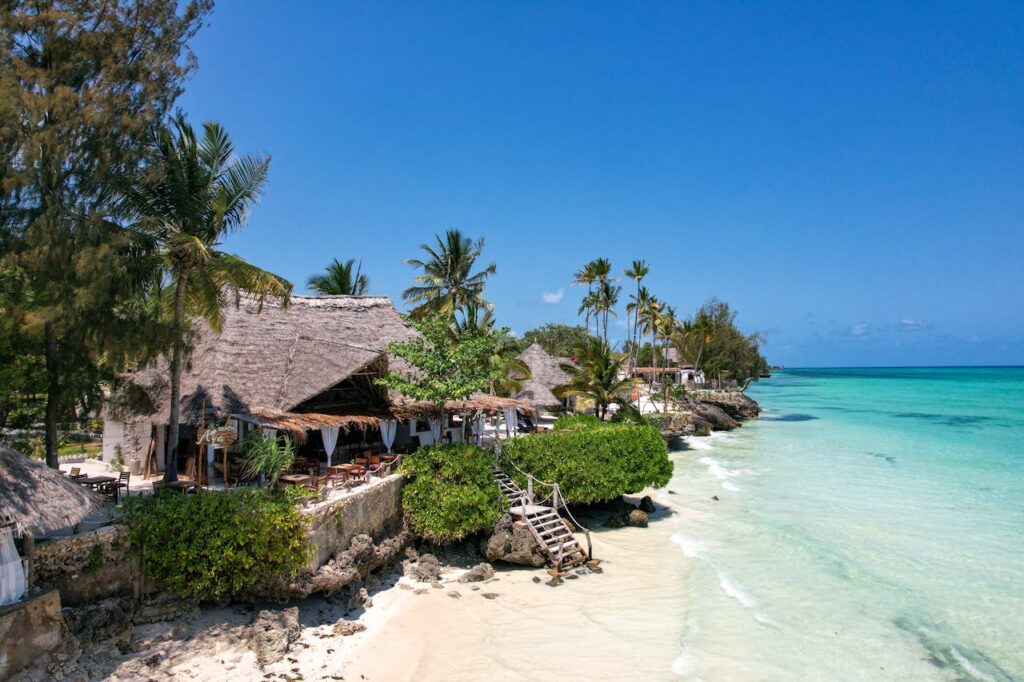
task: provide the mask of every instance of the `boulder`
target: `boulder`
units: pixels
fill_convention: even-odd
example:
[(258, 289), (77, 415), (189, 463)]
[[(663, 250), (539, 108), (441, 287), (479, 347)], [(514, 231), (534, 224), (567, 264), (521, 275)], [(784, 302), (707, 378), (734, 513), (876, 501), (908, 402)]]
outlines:
[(351, 621), (341, 620), (336, 623), (333, 628), (334, 634), (340, 636), (349, 636), (366, 630), (366, 626), (363, 624), (356, 621)]
[(67, 634), (76, 637), (83, 648), (102, 642), (108, 642), (122, 649), (127, 648), (131, 638), (133, 626), (134, 600), (130, 598), (108, 598), (86, 606), (62, 608), (62, 613), (67, 629)]
[(433, 554), (425, 553), (420, 555), (414, 563), (407, 560), (403, 562), (404, 575), (413, 579), (419, 582), (431, 583), (439, 581), (441, 573), (441, 567), (437, 558)]
[(261, 669), (279, 661), (289, 652), (292, 643), (299, 639), (298, 607), (290, 607), (279, 611), (261, 610), (255, 617), (250, 627), (249, 646), (256, 653), (258, 662)]
[(638, 507), (640, 510), (649, 514), (655, 512), (656, 508), (651, 497), (649, 496), (644, 496), (641, 500)]
[(727, 413), (718, 404), (700, 401), (693, 401), (695, 411), (702, 417), (709, 422), (712, 430), (732, 430), (739, 427), (739, 423)]
[(348, 600), (346, 606), (346, 611), (348, 612), (360, 609), (366, 609), (372, 607), (373, 601), (365, 587), (361, 587), (354, 592)]
[(698, 390), (690, 393), (691, 397), (704, 404), (716, 406), (735, 419), (746, 419), (759, 417), (760, 409), (758, 404), (741, 391), (733, 390), (714, 391), (710, 390)]
[(629, 513), (626, 522), (626, 524), (633, 527), (639, 527), (644, 528), (648, 526), (648, 514), (640, 509), (635, 509)]
[(473, 582), (480, 582), (491, 578), (496, 574), (494, 569), (489, 563), (480, 563), (470, 569), (458, 578), (458, 582), (466, 583)]
[(490, 562), (502, 561), (508, 563), (539, 568), (548, 563), (541, 549), (526, 522), (514, 521), (510, 514), (505, 514), (497, 523), (491, 535), (481, 543), (481, 549), (486, 558)]

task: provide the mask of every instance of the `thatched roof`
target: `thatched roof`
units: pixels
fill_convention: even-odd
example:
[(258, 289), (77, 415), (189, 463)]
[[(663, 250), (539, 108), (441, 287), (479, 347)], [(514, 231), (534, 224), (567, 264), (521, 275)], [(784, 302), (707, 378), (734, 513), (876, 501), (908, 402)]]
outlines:
[(34, 536), (44, 536), (75, 525), (87, 516), (104, 510), (104, 501), (102, 497), (67, 478), (60, 472), (47, 466), (44, 462), (31, 459), (8, 448), (0, 447), (0, 518), (10, 516), (19, 534), (27, 532)]
[[(489, 416), (500, 415), (506, 408), (514, 408), (528, 416), (533, 415), (534, 409), (528, 402), (517, 399), (477, 393), (464, 400), (449, 400), (445, 402), (445, 410), (454, 413), (473, 413), (478, 411)], [(394, 401), (390, 409), (395, 418), (402, 420), (411, 419), (424, 419), (436, 414), (436, 407), (431, 403), (399, 399)]]
[(560, 400), (553, 393), (553, 388), (569, 383), (571, 377), (559, 366), (568, 359), (557, 359), (548, 354), (538, 343), (534, 343), (518, 356), (530, 368), (532, 376), (524, 385), (523, 390), (517, 394), (516, 398), (538, 406), (555, 406), (560, 404)]
[[(389, 298), (377, 296), (337, 296), (317, 297), (293, 296), (288, 307), (270, 301), (261, 307), (249, 299), (226, 309), (220, 334), (216, 334), (202, 321), (193, 328), (192, 351), (182, 376), (181, 423), (199, 424), (205, 412), (206, 421), (221, 420), (231, 414), (289, 413), (298, 405), (326, 391), (382, 357), (388, 343), (413, 338), (417, 332), (404, 322)], [(152, 398), (154, 423), (166, 423), (169, 410), (169, 389), (166, 365), (162, 360), (157, 366), (137, 373), (131, 380)]]
[[(306, 439), (306, 431), (317, 430), (323, 426), (338, 427), (345, 432), (357, 429), (364, 431), (368, 428), (379, 428), (378, 417), (366, 415), (332, 415), (316, 413), (288, 413), (265, 410), (256, 410), (246, 414), (234, 414), (233, 417), (261, 426), (290, 432), (300, 442)], [(382, 418), (388, 418), (388, 414), (382, 414)]]

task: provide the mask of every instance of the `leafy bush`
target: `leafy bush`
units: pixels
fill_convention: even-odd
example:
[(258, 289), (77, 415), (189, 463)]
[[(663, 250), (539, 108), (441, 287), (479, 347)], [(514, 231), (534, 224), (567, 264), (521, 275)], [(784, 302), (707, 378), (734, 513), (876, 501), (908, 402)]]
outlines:
[(492, 529), (501, 515), (501, 495), (493, 476), (493, 458), (491, 454), (475, 446), (466, 444), (445, 444), (423, 447), (402, 461), (399, 469), (408, 479), (403, 491), (403, 510), (406, 519), (415, 533), (432, 542), (448, 543), (460, 540), (474, 533)]
[(185, 495), (164, 490), (152, 497), (125, 498), (123, 520), (129, 524), (134, 548), (143, 553), (146, 575), (162, 582), (178, 594), (200, 600), (229, 598), (266, 579), (282, 576), (293, 577), (306, 562), (305, 522), (298, 510), (299, 492), (241, 488), (224, 492)]
[(622, 423), (638, 425), (650, 425), (651, 423), (646, 416), (641, 413), (638, 408), (631, 404), (627, 403), (621, 403), (618, 410), (614, 414), (611, 419), (611, 423)]
[(525, 489), (525, 478), (518, 474), (516, 467), (542, 480), (559, 483), (563, 497), (570, 503), (590, 503), (614, 499), (626, 493), (638, 492), (647, 486), (658, 487), (667, 485), (674, 467), (668, 456), (667, 447), (659, 432), (650, 426), (618, 424), (534, 434), (504, 441), (501, 458), (516, 465), (503, 467)]
[(249, 479), (258, 479), (261, 475), (269, 479), (270, 488), (276, 487), (277, 481), (282, 472), (291, 467), (294, 462), (295, 455), (291, 440), (288, 436), (280, 438), (254, 431), (247, 436), (245, 443), (245, 456), (242, 474)]
[(605, 424), (599, 418), (591, 414), (566, 414), (559, 417), (554, 423), (552, 427), (555, 430), (575, 430), (587, 428), (599, 427)]

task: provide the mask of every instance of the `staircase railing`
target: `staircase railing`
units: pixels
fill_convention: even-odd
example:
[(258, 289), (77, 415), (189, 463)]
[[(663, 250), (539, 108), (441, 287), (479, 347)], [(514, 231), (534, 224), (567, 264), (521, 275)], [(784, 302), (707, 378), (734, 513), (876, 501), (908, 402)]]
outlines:
[[(531, 474), (524, 471), (509, 459), (505, 459), (512, 467), (527, 479), (527, 492), (521, 499), (522, 512), (525, 519), (526, 504), (541, 504), (550, 500), (550, 504), (555, 513), (561, 515), (559, 510), (564, 510), (564, 514), (574, 525), (576, 529), (584, 534), (587, 542), (587, 556), (588, 560), (593, 558), (592, 549), (592, 542), (590, 530), (581, 524), (573, 515), (566, 504), (557, 482), (548, 482), (538, 479)], [(551, 489), (550, 496), (546, 496), (538, 501), (535, 491), (537, 486)]]

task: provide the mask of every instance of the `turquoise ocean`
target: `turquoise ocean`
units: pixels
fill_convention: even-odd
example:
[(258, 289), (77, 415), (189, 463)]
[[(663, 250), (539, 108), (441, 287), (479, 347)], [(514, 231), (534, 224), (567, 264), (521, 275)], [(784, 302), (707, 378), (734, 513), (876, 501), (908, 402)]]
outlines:
[(736, 431), (690, 440), (687, 449), (672, 453), (676, 464), (670, 495), (658, 494), (678, 510), (672, 526), (671, 549), (685, 554), (690, 602), (674, 667), (677, 675), (690, 679), (829, 680), (1024, 680), (1024, 368), (786, 369), (748, 390), (765, 413)]

